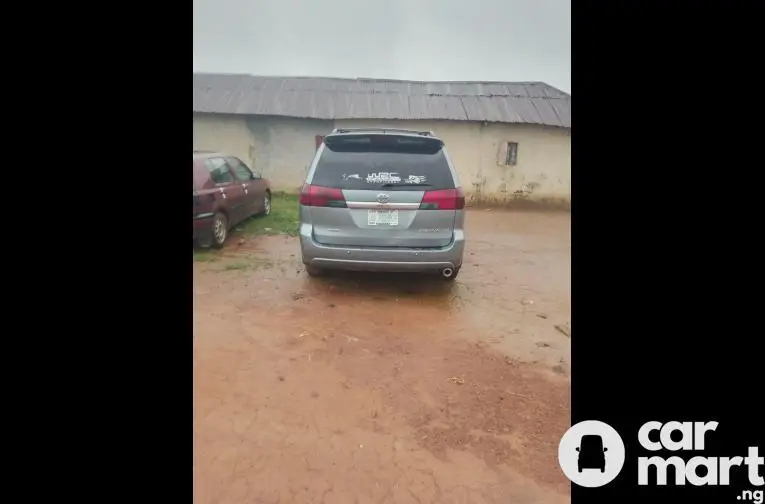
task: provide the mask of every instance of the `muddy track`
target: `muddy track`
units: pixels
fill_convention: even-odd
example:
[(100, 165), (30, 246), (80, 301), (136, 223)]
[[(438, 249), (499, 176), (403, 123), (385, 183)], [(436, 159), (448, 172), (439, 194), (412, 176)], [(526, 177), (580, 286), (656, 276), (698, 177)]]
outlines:
[(468, 217), (468, 254), (458, 281), (451, 285), (429, 277), (348, 274), (310, 280), (302, 271), (294, 237), (237, 238), (214, 261), (195, 264), (195, 498), (197, 503), (282, 502), (415, 503), (568, 502), (568, 484), (557, 466), (557, 443), (569, 424), (569, 339), (553, 327), (570, 320), (569, 283), (569, 215), (470, 210)]

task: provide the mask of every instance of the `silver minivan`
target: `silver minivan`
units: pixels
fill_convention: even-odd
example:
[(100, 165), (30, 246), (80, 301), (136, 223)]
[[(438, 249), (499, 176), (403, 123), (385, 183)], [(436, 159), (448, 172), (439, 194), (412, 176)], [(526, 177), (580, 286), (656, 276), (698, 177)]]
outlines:
[(300, 236), (302, 260), (309, 275), (315, 276), (332, 269), (393, 272), (433, 272), (448, 280), (455, 279), (462, 265), (465, 238), (463, 226), (465, 198), (456, 173), (443, 142), (433, 132), (382, 129), (336, 129), (324, 138), (309, 168), (300, 196)]

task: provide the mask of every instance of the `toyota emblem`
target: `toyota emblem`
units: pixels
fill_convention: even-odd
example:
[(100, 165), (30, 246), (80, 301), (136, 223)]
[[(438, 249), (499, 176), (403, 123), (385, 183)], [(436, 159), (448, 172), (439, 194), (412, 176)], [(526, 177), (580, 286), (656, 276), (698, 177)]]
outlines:
[(381, 193), (377, 195), (377, 202), (383, 204), (388, 202), (390, 198), (390, 195), (385, 193)]

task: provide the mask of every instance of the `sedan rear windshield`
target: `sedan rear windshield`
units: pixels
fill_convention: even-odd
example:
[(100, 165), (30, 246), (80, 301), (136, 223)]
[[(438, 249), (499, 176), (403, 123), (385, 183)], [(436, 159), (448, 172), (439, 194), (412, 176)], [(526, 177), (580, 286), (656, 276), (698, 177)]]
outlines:
[(388, 135), (350, 135), (341, 137), (328, 137), (325, 141), (325, 147), (317, 163), (312, 184), (332, 188), (361, 190), (365, 189), (376, 190), (384, 188), (389, 191), (402, 190), (423, 190), (454, 189), (455, 185), (441, 141), (430, 137), (416, 137)]

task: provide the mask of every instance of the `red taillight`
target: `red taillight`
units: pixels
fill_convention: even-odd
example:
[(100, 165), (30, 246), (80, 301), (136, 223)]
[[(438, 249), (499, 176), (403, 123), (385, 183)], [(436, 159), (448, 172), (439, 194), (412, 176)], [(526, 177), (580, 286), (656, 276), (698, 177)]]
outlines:
[(464, 194), (461, 188), (452, 189), (431, 191), (426, 191), (421, 202), (420, 209), (453, 210), (463, 209), (465, 204)]
[(300, 204), (306, 206), (323, 207), (346, 208), (346, 203), (341, 189), (331, 188), (307, 184), (304, 184), (301, 190), (300, 199)]

